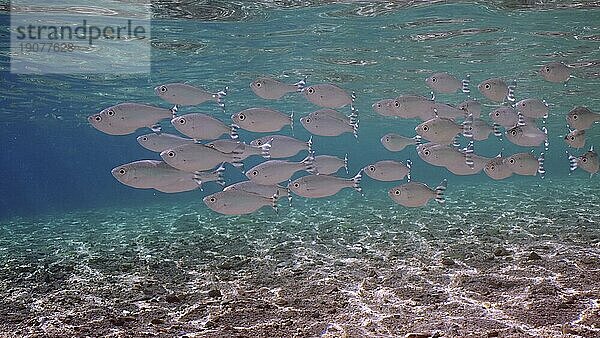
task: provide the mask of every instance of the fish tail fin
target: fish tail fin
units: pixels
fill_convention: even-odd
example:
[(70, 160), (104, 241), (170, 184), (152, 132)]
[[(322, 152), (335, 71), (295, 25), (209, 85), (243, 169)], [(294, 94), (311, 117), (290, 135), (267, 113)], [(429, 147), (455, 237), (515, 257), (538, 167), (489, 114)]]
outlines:
[(224, 99), (227, 94), (229, 87), (225, 87), (224, 89), (218, 92), (213, 94), (213, 99), (214, 97), (218, 105), (222, 110), (225, 114), (225, 103)]
[(162, 131), (162, 128), (160, 124), (158, 123), (153, 125), (150, 128), (155, 134), (160, 135)]
[(307, 149), (309, 154), (312, 153), (312, 145), (313, 147), (312, 134), (309, 139), (306, 144), (307, 144)]
[(287, 192), (289, 206), (291, 207), (292, 206), (292, 202), (293, 196), (292, 198), (291, 188), (290, 190), (289, 186), (291, 182), (291, 179), (289, 179), (288, 182), (288, 186), (286, 187), (285, 188)]
[(540, 157), (538, 159), (538, 169), (537, 171), (542, 179), (545, 177), (545, 173), (546, 173), (544, 166), (545, 158), (545, 153), (541, 152)]
[(456, 135), (453, 140), (452, 145), (455, 148), (460, 148), (461, 146), (459, 139), (459, 137), (460, 136)]
[(353, 105), (353, 104), (356, 99), (356, 93), (353, 91), (351, 94), (351, 105)]
[(440, 204), (445, 204), (445, 198), (444, 193), (447, 187), (447, 181), (445, 178), (440, 184), (439, 186), (435, 188), (435, 200)]
[(293, 134), (294, 126), (294, 112), (293, 109), (289, 117), (290, 123), (290, 127)]
[(229, 134), (231, 139), (237, 140), (239, 137), (238, 131), (239, 127), (237, 124), (231, 124), (230, 126), (230, 130)]
[(360, 185), (360, 184), (362, 177), (362, 170), (359, 170), (357, 174), (351, 179), (353, 184), (353, 187), (357, 192), (362, 193), (362, 189)]
[(418, 135), (414, 136), (413, 138), (415, 142), (415, 145), (420, 145), (424, 142), (422, 140), (422, 136)]
[(518, 115), (518, 119), (517, 126), (524, 126), (526, 125), (526, 121), (524, 116), (523, 114), (519, 112)]
[(465, 120), (463, 123), (463, 136), (468, 137), (466, 138), (472, 139), (473, 137), (473, 120), (474, 122), (473, 116), (474, 115), (470, 114), (469, 115)]
[(469, 74), (461, 81), (462, 89), (461, 87), (462, 92), (466, 94), (470, 94), (471, 93), (470, 88), (470, 74)]
[(567, 153), (569, 161), (570, 169), (569, 167), (570, 173), (571, 173), (577, 169), (578, 167), (578, 158), (572, 155), (567, 151), (566, 153)]
[(200, 172), (198, 171), (196, 172), (194, 172), (194, 174), (192, 178), (198, 186), (201, 191), (203, 191), (202, 186), (203, 183), (201, 178), (200, 176)]
[(501, 126), (499, 124), (495, 123), (493, 125), (493, 132), (494, 136), (498, 137), (501, 141), (502, 139), (502, 133), (500, 128)]
[(271, 157), (270, 150), (271, 150), (273, 138), (272, 137), (269, 141), (262, 145), (257, 148), (260, 148), (261, 150), (261, 156), (266, 159), (270, 159)]
[(358, 119), (358, 112), (356, 108), (355, 108), (353, 104), (351, 104), (351, 113), (349, 116), (350, 124), (353, 125), (357, 123)]
[(242, 162), (243, 158), (241, 156), (243, 153), (242, 145), (241, 145), (237, 147), (239, 148), (234, 149), (231, 153), (231, 161), (229, 161), (230, 164), (239, 169), (243, 172), (243, 166), (244, 164)]
[(298, 92), (302, 92), (304, 88), (306, 85), (306, 81), (308, 76), (305, 76), (303, 79), (293, 84), (296, 88), (297, 93)]
[(352, 119), (350, 125), (351, 125), (353, 129), (353, 133), (354, 137), (358, 140), (358, 133), (359, 125), (359, 121), (360, 120), (356, 119), (353, 122)]
[(407, 158), (406, 165), (409, 170), (407, 174), (407, 179), (409, 183), (411, 180), (411, 172), (412, 164), (413, 164), (411, 160)]
[(545, 134), (544, 147), (545, 152), (547, 152), (549, 148), (548, 131), (545, 125), (544, 127), (543, 125), (542, 130), (544, 133)]
[[(436, 92), (432, 91), (430, 93), (431, 97), (430, 99), (431, 101), (435, 101), (436, 98), (435, 93)], [(435, 108), (434, 110), (436, 114), (437, 117), (437, 111), (435, 111)]]
[(314, 157), (312, 153), (308, 153), (310, 154), (304, 159), (300, 162), (304, 165), (305, 169), (305, 171), (309, 172), (309, 173), (317, 175), (319, 173), (314, 165)]
[(172, 117), (173, 118), (177, 117), (178, 107), (178, 105), (174, 105), (170, 110)]
[(278, 214), (278, 204), (279, 194), (277, 189), (275, 193), (270, 199), (271, 201), (271, 205), (275, 212)]
[(465, 149), (465, 164), (471, 168), (475, 167), (474, 166), (473, 156), (474, 150), (474, 144), (473, 140), (470, 140), (470, 141), (466, 148)]
[(508, 92), (506, 97), (509, 102), (514, 102), (516, 101), (515, 96), (515, 90), (517, 85), (517, 81), (515, 80), (513, 80), (512, 84), (508, 86)]
[(346, 173), (347, 174), (349, 173), (348, 166), (348, 155), (346, 152), (343, 162)]

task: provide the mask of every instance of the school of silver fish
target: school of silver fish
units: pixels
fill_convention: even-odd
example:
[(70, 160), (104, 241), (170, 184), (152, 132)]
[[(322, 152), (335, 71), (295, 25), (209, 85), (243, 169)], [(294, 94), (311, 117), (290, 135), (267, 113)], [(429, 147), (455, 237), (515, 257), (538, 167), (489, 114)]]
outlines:
[[(346, 188), (362, 191), (360, 184), (363, 173), (372, 179), (384, 182), (407, 181), (388, 190), (389, 199), (405, 207), (423, 207), (432, 199), (444, 205), (447, 180), (434, 187), (411, 180), (411, 159), (404, 162), (384, 160), (366, 165), (350, 178), (335, 176), (343, 168), (348, 175), (348, 158), (325, 154), (314, 156), (312, 137), (303, 140), (277, 133), (286, 128), (294, 129), (294, 112), (287, 113), (266, 107), (251, 107), (232, 114), (229, 122), (205, 113), (178, 114), (179, 107), (194, 106), (213, 101), (224, 111), (228, 88), (218, 91), (210, 91), (185, 83), (168, 83), (155, 86), (154, 94), (174, 107), (166, 108), (131, 102), (119, 103), (88, 117), (89, 123), (98, 130), (110, 135), (127, 135), (147, 127), (153, 132), (136, 137), (142, 147), (158, 154), (162, 160), (149, 159), (123, 164), (112, 169), (112, 174), (121, 184), (140, 189), (153, 189), (165, 193), (175, 193), (201, 189), (205, 183), (214, 182), (222, 186), (222, 190), (202, 198), (207, 207), (220, 214), (229, 215), (250, 214), (266, 206), (277, 210), (279, 197), (287, 197), (291, 206), (292, 194), (306, 198), (322, 198), (331, 196)], [(443, 167), (455, 175), (475, 175), (482, 171), (493, 180), (502, 180), (514, 175), (545, 177), (544, 160), (549, 146), (546, 120), (551, 113), (549, 105), (541, 98), (524, 98), (518, 101), (515, 96), (516, 82), (498, 77), (485, 79), (476, 86), (482, 99), (471, 98), (470, 76), (458, 77), (448, 72), (436, 72), (425, 79), (432, 96), (406, 95), (376, 101), (371, 105), (374, 112), (386, 118), (415, 119), (422, 121), (415, 128), (415, 135), (384, 134), (379, 141), (389, 152), (399, 152), (414, 145), (419, 158), (429, 165)], [(249, 85), (253, 93), (264, 100), (279, 100), (288, 95), (300, 95), (319, 109), (299, 118), (300, 123), (312, 136), (333, 137), (348, 133), (358, 138), (359, 121), (354, 102), (357, 96), (332, 83), (306, 85), (307, 78), (291, 84), (269, 77), (259, 77)], [(583, 106), (577, 106), (565, 115), (570, 130), (563, 139), (570, 148), (581, 149), (586, 146), (586, 131), (600, 121), (600, 115)], [(489, 158), (475, 153), (475, 142), (487, 140), (491, 134), (521, 147), (543, 147), (538, 156), (533, 150), (511, 154), (502, 154)], [(571, 67), (561, 62), (551, 62), (541, 66), (537, 74), (546, 81), (565, 85), (573, 76)], [(567, 152), (571, 172), (579, 168), (594, 176), (599, 170), (599, 158), (592, 145), (589, 150), (579, 156)], [(244, 171), (247, 180), (226, 185), (224, 180), (225, 162), (243, 171), (243, 161), (251, 156), (263, 157), (265, 161)], [(436, 94), (462, 93), (468, 97), (456, 105), (436, 101)], [(247, 143), (239, 140), (238, 129), (267, 135), (259, 136)], [(160, 121), (167, 120), (182, 136), (162, 132)], [(489, 121), (483, 118), (481, 100), (487, 100), (495, 106), (488, 115)], [(306, 151), (304, 161), (293, 161), (286, 159)], [(296, 179), (290, 179), (298, 172), (308, 173)], [(339, 110), (350, 108), (348, 116)], [(464, 147), (460, 145), (464, 138), (468, 144)]]

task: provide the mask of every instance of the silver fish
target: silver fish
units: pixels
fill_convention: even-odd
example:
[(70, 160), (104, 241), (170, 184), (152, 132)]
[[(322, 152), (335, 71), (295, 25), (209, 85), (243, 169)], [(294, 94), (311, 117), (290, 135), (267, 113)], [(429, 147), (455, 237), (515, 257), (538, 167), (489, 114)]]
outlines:
[(268, 159), (271, 157), (270, 152), (270, 142), (257, 147), (249, 145), (245, 143), (238, 141), (230, 139), (219, 139), (205, 144), (207, 146), (213, 148), (221, 152), (225, 153), (242, 152), (238, 155), (242, 158), (240, 159), (245, 159), (251, 156), (256, 155)]
[(566, 119), (572, 129), (583, 130), (589, 129), (596, 123), (600, 121), (600, 114), (591, 111), (588, 107), (579, 106), (574, 108), (567, 114)]
[(451, 144), (457, 135), (461, 134), (468, 138), (472, 138), (472, 127), (473, 119), (470, 115), (461, 125), (449, 119), (436, 117), (419, 124), (415, 129), (418, 135), (419, 135), (425, 139), (438, 144)]
[[(221, 166), (213, 171), (197, 172), (192, 174), (190, 173), (186, 173), (187, 175), (175, 181), (171, 182), (167, 185), (154, 187), (155, 190), (166, 193), (175, 193), (191, 191), (197, 189), (202, 190), (202, 184), (209, 182), (216, 182), (221, 185), (224, 185), (223, 174), (225, 168)], [(191, 180), (189, 175), (192, 175)]]
[(327, 108), (340, 108), (353, 103), (354, 99), (354, 94), (350, 95), (341, 88), (335, 85), (326, 83), (324, 84), (318, 84), (305, 87), (302, 91), (305, 98), (312, 103), (319, 106)]
[(160, 153), (161, 158), (168, 164), (180, 170), (191, 172), (209, 170), (224, 162), (226, 162), (238, 167), (243, 165), (239, 162), (243, 159), (239, 156), (243, 153), (239, 150), (229, 153), (224, 153), (206, 145), (194, 143), (196, 144), (187, 144), (168, 149)]
[(161, 128), (158, 122), (164, 119), (169, 119), (175, 116), (175, 111), (163, 108), (143, 104), (133, 103), (122, 103), (117, 105), (106, 108), (99, 113), (88, 117), (88, 120), (93, 127), (109, 135), (125, 135), (133, 133), (140, 128), (147, 127), (151, 129), (155, 132), (160, 132)]
[(406, 176), (410, 182), (410, 173), (412, 162), (409, 160), (407, 160), (406, 165), (400, 162), (389, 160), (383, 160), (366, 166), (363, 170), (367, 175), (373, 179), (381, 181), (396, 181), (403, 180)]
[(231, 118), (236, 125), (245, 130), (253, 132), (276, 132), (281, 130), (284, 126), (289, 125), (293, 131), (293, 112), (288, 116), (276, 110), (265, 108), (249, 108), (232, 115)]
[(389, 133), (382, 136), (380, 140), (382, 144), (388, 151), (397, 152), (401, 151), (410, 145), (417, 145), (421, 144), (422, 139), (420, 135), (415, 135), (417, 136), (409, 138), (393, 133)]
[(388, 196), (396, 203), (406, 207), (420, 207), (425, 206), (433, 197), (440, 205), (445, 203), (444, 193), (447, 187), (447, 180), (444, 179), (439, 186), (434, 189), (430, 188), (426, 184), (418, 182), (411, 182), (394, 187), (388, 191)]
[(310, 175), (304, 176), (293, 181), (288, 184), (288, 188), (297, 195), (308, 198), (319, 198), (328, 197), (336, 194), (341, 190), (345, 188), (352, 188), (359, 192), (363, 191), (360, 186), (361, 176), (360, 170), (353, 178), (349, 179), (325, 175)]
[(260, 77), (251, 83), (250, 87), (255, 94), (260, 97), (264, 99), (276, 100), (280, 98), (289, 93), (301, 92), (306, 84), (306, 78), (293, 84), (287, 84), (272, 78), (268, 77)]
[(182, 178), (187, 178), (193, 182), (193, 173), (185, 172), (172, 167), (163, 161), (151, 160), (141, 160), (121, 165), (112, 169), (111, 174), (121, 183), (135, 188), (146, 189), (167, 185), (176, 181)]
[(585, 145), (586, 140), (585, 139), (585, 130), (580, 130), (574, 129), (576, 130), (570, 130), (570, 132), (564, 137), (565, 141), (570, 147), (575, 148), (583, 148)]
[(313, 164), (314, 158), (310, 155), (300, 162), (295, 162), (283, 160), (270, 160), (257, 165), (247, 171), (245, 175), (250, 179), (257, 183), (265, 185), (274, 185), (288, 180), (298, 171), (304, 170), (310, 173), (317, 173)]
[(151, 151), (157, 152), (161, 152), (167, 149), (173, 148), (180, 145), (186, 144), (190, 144), (194, 143), (194, 139), (184, 138), (176, 135), (165, 133), (155, 134), (157, 133), (151, 133), (143, 135), (137, 137), (138, 143), (143, 147)]
[[(502, 106), (492, 111), (489, 115), (493, 122), (496, 124), (506, 128), (511, 128), (519, 124), (519, 120), (520, 118), (518, 112), (513, 108), (509, 106)], [(522, 116), (522, 121), (521, 123), (533, 125), (536, 124), (534, 120), (530, 118)]]
[(569, 154), (570, 172), (572, 172), (578, 168), (580, 168), (589, 173), (590, 173), (590, 177), (597, 173), (600, 168), (600, 163), (598, 154), (594, 151), (592, 146), (589, 151), (582, 155), (578, 157), (573, 156)]
[(433, 143), (428, 143), (417, 146), (417, 153), (420, 158), (427, 163), (436, 166), (441, 166), (445, 167), (455, 165), (457, 166), (463, 163), (467, 162), (468, 158), (467, 154), (457, 147), (448, 145), (441, 145)]
[(285, 158), (294, 156), (305, 149), (309, 154), (312, 150), (312, 137), (307, 141), (303, 141), (289, 136), (281, 135), (269, 135), (254, 140), (250, 142), (251, 146), (259, 147), (269, 142), (271, 143), (270, 154), (271, 158)]
[(469, 94), (470, 92), (469, 86), (470, 82), (470, 76), (467, 75), (467, 77), (461, 81), (454, 76), (446, 72), (440, 72), (430, 75), (425, 81), (428, 86), (435, 92), (442, 93), (454, 93), (460, 90), (464, 93)]
[(542, 127), (542, 130), (538, 129), (535, 125), (518, 125), (512, 128), (511, 128), (506, 131), (506, 135), (509, 141), (510, 141), (514, 144), (527, 147), (537, 147), (545, 143), (546, 150), (548, 146), (548, 138), (547, 131), (546, 127)]
[(343, 159), (339, 158), (335, 156), (327, 155), (321, 155), (314, 157), (314, 166), (317, 173), (321, 175), (330, 175), (336, 173), (340, 168), (344, 168), (347, 174), (348, 172), (348, 160), (347, 153)]
[(571, 68), (567, 66), (561, 62), (550, 62), (541, 66), (539, 70), (539, 74), (547, 81), (557, 83), (564, 83), (568, 81), (571, 77)]
[(230, 189), (230, 190), (218, 192), (203, 198), (203, 202), (213, 211), (226, 215), (240, 215), (249, 214), (254, 212), (265, 206), (270, 206), (277, 212), (277, 207), (278, 195), (274, 195), (270, 197), (266, 197), (253, 193), (235, 189)]
[(482, 111), (482, 107), (480, 102), (476, 100), (472, 99), (471, 99), (461, 102), (457, 107), (457, 108), (465, 111), (468, 113), (465, 115), (471, 114), (476, 118), (480, 118)]
[(406, 119), (419, 118), (423, 115), (429, 116), (435, 110), (435, 102), (428, 98), (416, 95), (402, 95), (394, 99), (388, 99), (375, 102), (372, 106), (377, 113), (384, 116), (390, 116), (404, 118)]
[(535, 118), (547, 118), (549, 113), (548, 105), (545, 101), (537, 99), (525, 99), (516, 103), (515, 107), (516, 107), (517, 112), (521, 114), (526, 117)]
[(239, 190), (247, 192), (256, 194), (268, 198), (277, 195), (281, 197), (289, 196), (288, 188), (277, 185), (267, 185), (259, 184), (252, 180), (248, 180), (232, 184), (224, 188), (223, 191), (234, 190)]
[(352, 107), (352, 114), (347, 117), (342, 114), (336, 115), (330, 112), (324, 111), (323, 110), (315, 112), (301, 118), (300, 121), (304, 128), (312, 134), (322, 136), (338, 136), (344, 133), (352, 133), (358, 139), (358, 132), (359, 122), (356, 118), (356, 110)]
[(490, 160), (485, 166), (483, 170), (489, 177), (495, 180), (500, 180), (505, 179), (512, 176), (513, 172), (506, 162), (504, 157), (500, 153), (498, 156)]
[[(431, 118), (436, 117), (434, 116), (451, 119), (453, 120), (459, 118), (464, 118), (468, 116), (468, 113), (461, 109), (452, 105), (444, 103), (434, 103), (434, 110), (430, 117)], [(421, 114), (422, 118), (428, 116), (430, 114)]]
[(214, 140), (219, 138), (225, 134), (229, 135), (232, 139), (238, 139), (237, 126), (235, 125), (227, 126), (225, 123), (211, 116), (200, 113), (191, 113), (176, 117), (171, 120), (171, 124), (181, 133), (195, 140)]
[(170, 103), (175, 105), (175, 107), (180, 106), (194, 106), (209, 101), (215, 101), (224, 111), (224, 103), (223, 99), (227, 94), (228, 88), (226, 87), (221, 91), (215, 93), (183, 83), (166, 83), (158, 86), (154, 88), (155, 94), (162, 99)]
[(515, 174), (519, 175), (534, 176), (539, 173), (541, 178), (544, 178), (545, 173), (544, 164), (545, 156), (543, 152), (538, 159), (531, 151), (526, 153), (517, 153), (512, 155), (505, 159), (505, 162), (508, 166)]
[(472, 131), (473, 139), (476, 141), (481, 141), (485, 140), (489, 138), (490, 133), (494, 133), (495, 136), (500, 137), (502, 134), (499, 128), (499, 125), (495, 124), (491, 126), (485, 121), (481, 119), (473, 119)]
[(462, 176), (467, 175), (473, 175), (477, 174), (482, 171), (485, 166), (491, 159), (486, 157), (481, 156), (476, 154), (471, 154), (470, 157), (471, 164), (469, 164), (465, 161), (456, 161), (451, 164), (445, 166), (453, 174)]
[(492, 101), (499, 102), (503, 102), (507, 100), (511, 102), (515, 101), (514, 94), (514, 86), (508, 86), (502, 79), (498, 78), (490, 78), (480, 83), (478, 86), (479, 91), (487, 98)]

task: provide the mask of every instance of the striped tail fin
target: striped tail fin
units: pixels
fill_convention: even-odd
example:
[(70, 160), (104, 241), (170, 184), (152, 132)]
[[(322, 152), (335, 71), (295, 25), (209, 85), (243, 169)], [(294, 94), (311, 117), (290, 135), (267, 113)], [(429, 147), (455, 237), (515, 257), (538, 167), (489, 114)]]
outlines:
[(304, 88), (306, 85), (306, 81), (308, 76), (305, 76), (303, 79), (292, 85), (295, 86), (296, 86), (296, 88), (297, 92), (302, 92)]
[(514, 80), (512, 84), (508, 86), (508, 92), (506, 97), (509, 102), (514, 102), (516, 101), (515, 96), (515, 91), (517, 84), (516, 80)]
[(471, 93), (470, 88), (470, 75), (467, 75), (466, 78), (461, 81), (462, 89), (461, 87), (462, 92), (469, 95)]
[(465, 164), (471, 168), (475, 167), (474, 166), (473, 156), (474, 150), (474, 143), (472, 139), (464, 150), (465, 156)]
[(545, 177), (545, 173), (546, 173), (544, 166), (545, 158), (545, 153), (541, 153), (539, 158), (538, 159), (538, 169), (537, 171), (542, 179)]
[(225, 112), (225, 106), (224, 97), (226, 96), (229, 89), (229, 87), (225, 87), (224, 89), (218, 92), (213, 94), (213, 98), (215, 98), (218, 105), (222, 110), (224, 114)]
[(578, 167), (578, 158), (574, 156), (573, 156), (567, 152), (569, 161), (570, 169), (569, 167), (570, 173), (571, 173), (577, 169)]
[(406, 165), (409, 170), (407, 174), (407, 181), (410, 182), (411, 180), (411, 172), (412, 164), (413, 164), (411, 160), (409, 158), (406, 162)]
[(445, 204), (445, 200), (444, 193), (447, 187), (447, 181), (445, 178), (435, 190), (435, 200), (440, 204)]
[(343, 162), (346, 173), (347, 175), (349, 171), (348, 168), (348, 154), (345, 154), (344, 160)]
[(362, 193), (362, 189), (360, 185), (360, 184), (362, 177), (361, 172), (362, 174), (362, 170), (358, 170), (360, 171), (351, 179), (353, 183), (353, 187), (357, 192)]
[(231, 124), (230, 127), (230, 138), (234, 140), (236, 140), (240, 137), (239, 136), (238, 132), (239, 126), (235, 124)]

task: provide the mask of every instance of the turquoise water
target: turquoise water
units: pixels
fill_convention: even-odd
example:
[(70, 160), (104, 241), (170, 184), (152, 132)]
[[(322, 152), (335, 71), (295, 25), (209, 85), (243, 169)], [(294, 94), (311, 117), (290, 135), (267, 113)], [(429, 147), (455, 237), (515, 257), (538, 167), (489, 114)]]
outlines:
[[(542, 5), (511, 1), (436, 3), (241, 3), (220, 2), (178, 3), (163, 1), (153, 3), (151, 74), (132, 75), (16, 75), (8, 72), (8, 10), (0, 11), (2, 96), (0, 169), (6, 181), (0, 187), (0, 243), (2, 292), (0, 333), (11, 336), (74, 336), (317, 337), (402, 337), (413, 331), (448, 337), (551, 337), (566, 333), (581, 337), (600, 337), (598, 313), (600, 269), (599, 180), (579, 170), (570, 175), (562, 137), (567, 131), (565, 114), (575, 106), (584, 105), (598, 112), (600, 12), (594, 2), (554, 2)], [(108, 136), (89, 126), (86, 117), (118, 102), (133, 101), (168, 107), (152, 91), (160, 83), (184, 81), (213, 90), (229, 86), (225, 115), (213, 104), (182, 108), (179, 113), (202, 112), (227, 120), (230, 114), (249, 107), (267, 106), (296, 114), (293, 135), (301, 140), (310, 137), (298, 119), (319, 108), (292, 94), (279, 101), (264, 101), (253, 94), (248, 84), (264, 74), (292, 83), (308, 75), (308, 84), (331, 82), (356, 93), (360, 122), (358, 142), (350, 133), (335, 138), (313, 137), (316, 154), (349, 155), (349, 178), (366, 165), (382, 159), (413, 160), (412, 179), (434, 185), (448, 178), (447, 204), (407, 210), (388, 199), (387, 190), (400, 182), (382, 183), (363, 177), (363, 196), (349, 190), (326, 199), (310, 200), (296, 196), (292, 208), (282, 203), (278, 215), (266, 208), (249, 216), (225, 217), (207, 209), (201, 198), (220, 189), (208, 184), (204, 190), (172, 195), (130, 188), (117, 182), (109, 172), (114, 166), (140, 159), (158, 159), (157, 155), (138, 146), (135, 137), (148, 132), (144, 129), (127, 136)], [(385, 150), (378, 139), (390, 131), (412, 137), (417, 121), (380, 117), (370, 107), (375, 101), (404, 94), (429, 95), (424, 79), (437, 70), (471, 76), (472, 96), (484, 103), (484, 117), (498, 105), (484, 99), (475, 86), (491, 76), (517, 81), (516, 98), (543, 98), (550, 104), (549, 147), (546, 157), (546, 178), (518, 177), (494, 182), (484, 174), (459, 177), (420, 161), (413, 147), (396, 154)], [(565, 85), (546, 82), (535, 72), (548, 61), (562, 61), (574, 67), (574, 77)], [(487, 156), (528, 150), (494, 138), (474, 144), (476, 153)], [(586, 143), (600, 148), (600, 125), (587, 131)], [(439, 101), (457, 104), (466, 98), (465, 94), (437, 94)], [(228, 165), (225, 175), (227, 183), (239, 181), (244, 176)], [(258, 135), (241, 130), (240, 139), (250, 141)], [(261, 161), (250, 158), (244, 165), (248, 168)], [(165, 120), (164, 130), (174, 132)]]

